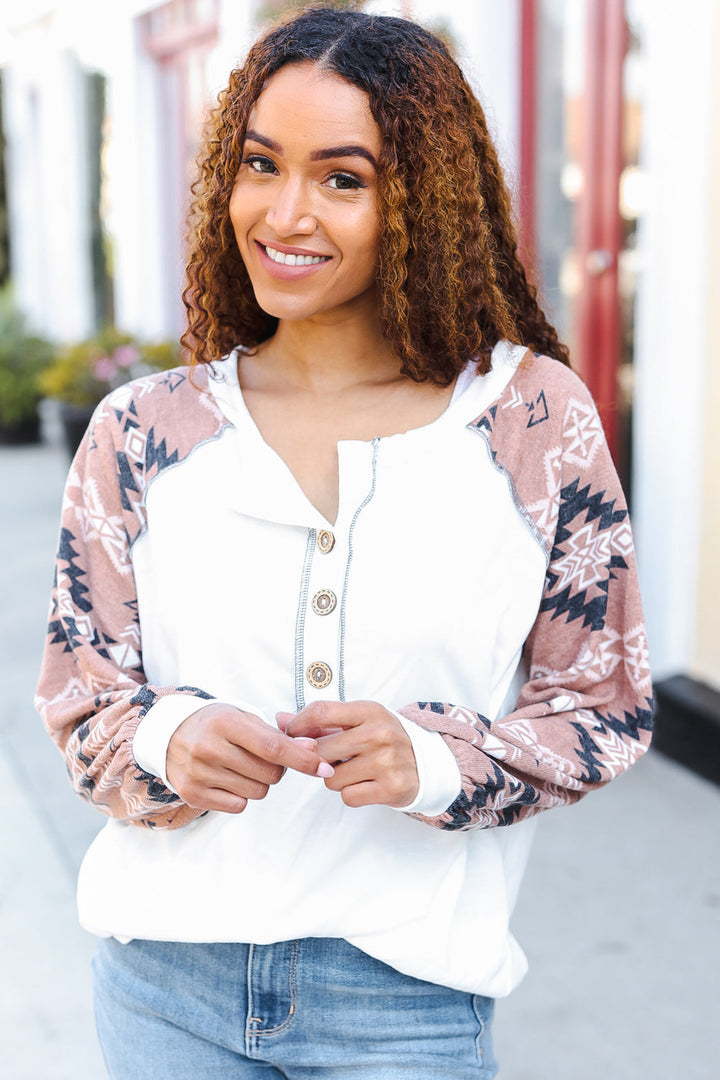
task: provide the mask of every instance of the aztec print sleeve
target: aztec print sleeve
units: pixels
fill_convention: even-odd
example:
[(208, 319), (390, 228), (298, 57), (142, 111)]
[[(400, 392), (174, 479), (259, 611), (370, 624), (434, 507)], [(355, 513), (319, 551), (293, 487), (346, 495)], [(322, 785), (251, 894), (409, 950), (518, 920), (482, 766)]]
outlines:
[(627, 509), (593, 401), (580, 379), (558, 362), (540, 357), (523, 363), (500, 399), (472, 425), (486, 441), (494, 466), (504, 474), (518, 510), (546, 554), (547, 569), (540, 607), (522, 653), (527, 677), (513, 712), (492, 722), (465, 703), (416, 702), (400, 710), (405, 717), (442, 735), (455, 756), (462, 775), (463, 791), (441, 816), (420, 819), (433, 826), (450, 830), (505, 825), (558, 805), (573, 802), (630, 767), (649, 746), (653, 711), (647, 649)]
[[(210, 695), (193, 687), (156, 687), (147, 685), (142, 663), (137, 601), (129, 548), (144, 525), (144, 496), (147, 485), (160, 470), (176, 463), (198, 440), (212, 436), (222, 423), (187, 378), (186, 370), (180, 369), (131, 383), (113, 392), (97, 409), (70, 471), (64, 496), (60, 535), (47, 638), (36, 702), (48, 730), (64, 754), (74, 788), (103, 813), (149, 827), (179, 827), (200, 815), (155, 777), (143, 771), (132, 756), (132, 740), (141, 719), (161, 696), (180, 693), (206, 700)], [(168, 431), (189, 446), (169, 445)]]

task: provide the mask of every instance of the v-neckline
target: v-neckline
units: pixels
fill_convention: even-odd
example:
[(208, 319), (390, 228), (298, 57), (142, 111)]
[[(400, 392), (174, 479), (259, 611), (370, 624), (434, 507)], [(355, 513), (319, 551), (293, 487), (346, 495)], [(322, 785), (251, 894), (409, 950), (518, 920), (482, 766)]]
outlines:
[[(337, 530), (342, 524), (348, 508), (361, 504), (372, 480), (373, 459), (377, 454), (381, 444), (408, 447), (417, 439), (422, 440), (457, 419), (463, 427), (481, 413), (505, 387), (525, 350), (508, 342), (498, 342), (493, 351), (493, 367), (487, 376), (478, 376), (473, 362), (469, 361), (458, 377), (446, 407), (434, 420), (406, 431), (369, 440), (338, 440), (338, 510), (335, 521), (330, 521), (309, 498), (293, 471), (282, 456), (267, 442), (247, 405), (239, 378), (236, 349), (214, 365), (209, 378), (209, 389), (221, 411), (239, 432), (244, 432), (266, 461), (268, 467), (258, 469), (255, 454), (245, 455), (237, 462), (237, 478), (243, 493), (243, 503), (238, 509), (255, 517), (287, 524), (300, 524), (309, 528)], [(467, 401), (461, 410), (460, 401)]]
[(382, 442), (402, 438), (427, 431), (442, 422), (455, 402), (467, 388), (469, 375), (474, 379), (474, 373), (469, 373), (467, 367), (463, 369), (455, 381), (451, 394), (442, 411), (432, 420), (404, 431), (365, 439), (340, 439), (336, 441), (337, 469), (337, 510), (334, 520), (328, 518), (310, 497), (294, 470), (283, 455), (266, 439), (248, 404), (240, 381), (239, 364), (240, 349), (236, 349), (228, 359), (235, 359), (227, 372), (232, 378), (233, 389), (237, 397), (237, 401), (245, 426), (251, 430), (255, 443), (261, 443), (272, 456), (280, 463), (307, 504), (329, 529), (336, 529), (342, 512), (343, 500), (343, 459), (351, 451), (345, 448), (357, 447), (356, 453), (367, 455)]

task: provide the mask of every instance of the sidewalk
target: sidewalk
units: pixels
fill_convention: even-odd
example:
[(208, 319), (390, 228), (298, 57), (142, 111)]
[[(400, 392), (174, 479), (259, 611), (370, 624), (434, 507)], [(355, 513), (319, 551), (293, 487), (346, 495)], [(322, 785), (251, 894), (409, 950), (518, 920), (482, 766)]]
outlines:
[[(529, 957), (531, 968), (525, 983), (497, 1009), (496, 1040), (502, 1080), (715, 1080), (720, 1059), (720, 1025), (717, 1019), (720, 984), (720, 790), (652, 751), (631, 773), (572, 808), (544, 815), (513, 926)], [(37, 447), (19, 450), (0, 448), (0, 472), (4, 493), (0, 554), (3, 698), (0, 707), (0, 812), (5, 825), (0, 836), (0, 1074), (3, 1080), (107, 1080), (93, 1030), (89, 964), (94, 942), (76, 926), (73, 882), (82, 854), (103, 820), (70, 791), (61, 758), (32, 709), (32, 697), (43, 641), (65, 463), (56, 449)]]

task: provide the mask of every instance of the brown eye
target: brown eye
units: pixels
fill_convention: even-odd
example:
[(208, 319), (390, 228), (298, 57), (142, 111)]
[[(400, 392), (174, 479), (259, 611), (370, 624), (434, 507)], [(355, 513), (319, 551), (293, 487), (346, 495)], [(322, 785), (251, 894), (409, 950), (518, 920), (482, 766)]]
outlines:
[(273, 162), (268, 158), (261, 155), (251, 155), (242, 160), (241, 164), (248, 165), (249, 171), (263, 175), (275, 173), (275, 167)]
[(355, 190), (366, 186), (359, 178), (347, 173), (336, 173), (329, 177), (327, 182), (333, 189), (342, 191), (351, 190)]

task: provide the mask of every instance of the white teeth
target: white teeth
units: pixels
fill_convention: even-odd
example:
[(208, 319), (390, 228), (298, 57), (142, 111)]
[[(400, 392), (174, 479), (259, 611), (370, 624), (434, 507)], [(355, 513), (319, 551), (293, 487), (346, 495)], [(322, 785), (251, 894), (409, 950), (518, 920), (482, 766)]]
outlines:
[(286, 254), (270, 247), (266, 245), (265, 250), (268, 256), (275, 262), (291, 266), (298, 265), (311, 265), (326, 261), (330, 257), (304, 255)]

